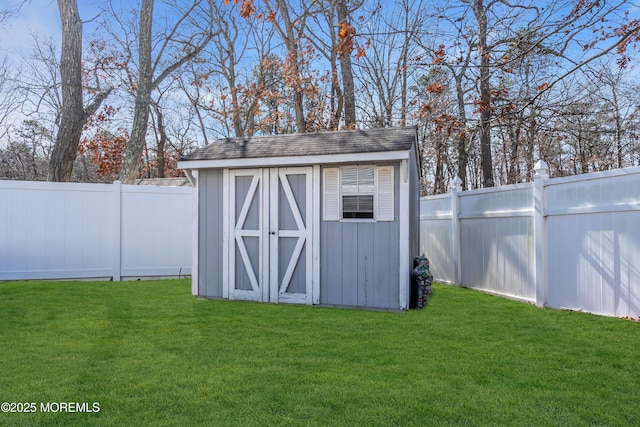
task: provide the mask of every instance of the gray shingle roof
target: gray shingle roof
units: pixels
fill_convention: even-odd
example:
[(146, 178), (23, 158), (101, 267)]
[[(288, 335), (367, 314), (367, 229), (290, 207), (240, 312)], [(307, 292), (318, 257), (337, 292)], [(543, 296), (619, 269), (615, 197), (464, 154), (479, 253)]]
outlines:
[(150, 178), (136, 179), (135, 183), (136, 185), (159, 186), (168, 186), (172, 187), (191, 186), (191, 184), (187, 178), (181, 177), (175, 178)]
[(311, 156), (333, 154), (344, 154), (410, 150), (416, 138), (416, 127), (403, 127), (401, 128), (388, 128), (296, 134), (277, 135), (241, 138), (227, 138), (218, 140), (181, 158), (180, 161), (278, 157), (301, 156)]

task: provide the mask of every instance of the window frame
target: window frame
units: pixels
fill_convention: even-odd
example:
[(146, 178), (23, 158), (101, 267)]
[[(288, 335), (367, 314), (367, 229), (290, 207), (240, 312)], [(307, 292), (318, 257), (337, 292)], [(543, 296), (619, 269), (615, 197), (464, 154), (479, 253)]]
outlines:
[[(338, 166), (324, 167), (323, 172), (323, 187), (322, 220), (338, 222), (391, 222), (395, 221), (396, 192), (395, 187), (395, 171), (396, 165), (390, 164), (350, 164)], [(359, 218), (355, 217), (344, 217), (344, 196), (372, 196), (372, 217)], [(350, 190), (344, 191), (343, 178), (345, 169), (355, 169), (359, 170), (369, 168), (373, 168), (373, 183), (364, 182), (364, 191), (360, 191), (359, 186), (358, 173), (354, 183), (351, 179), (350, 186), (355, 186), (356, 190)], [(371, 190), (367, 191), (370, 185)]]
[[(339, 216), (341, 221), (350, 221), (354, 220), (361, 221), (375, 221), (376, 215), (376, 211), (375, 207), (376, 201), (376, 187), (375, 183), (376, 165), (349, 165), (340, 167), (339, 180)], [(371, 210), (361, 211), (357, 209), (348, 212), (356, 216), (359, 212), (368, 215), (363, 217), (353, 216), (349, 216), (345, 217), (345, 197), (354, 197), (358, 198), (363, 197), (371, 198)], [(355, 169), (355, 177), (347, 177), (345, 171)], [(345, 187), (355, 187), (355, 189), (345, 189)], [(352, 180), (345, 185), (345, 180)], [(370, 175), (370, 178), (364, 175)], [(371, 182), (365, 182), (370, 180)], [(369, 212), (371, 216), (368, 216)]]

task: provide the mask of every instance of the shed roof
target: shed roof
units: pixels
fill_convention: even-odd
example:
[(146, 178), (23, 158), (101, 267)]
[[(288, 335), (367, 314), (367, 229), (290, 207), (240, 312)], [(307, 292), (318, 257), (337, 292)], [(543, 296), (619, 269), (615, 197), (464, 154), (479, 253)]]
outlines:
[(191, 184), (186, 177), (178, 177), (174, 178), (150, 178), (136, 179), (135, 185), (158, 186), (183, 187), (181, 186), (191, 186)]
[(374, 129), (291, 134), (238, 138), (228, 138), (220, 139), (181, 158), (181, 161), (215, 160), (226, 159), (250, 159), (280, 157), (311, 156), (382, 152), (395, 151), (407, 151), (411, 149), (416, 139), (417, 127), (402, 127), (398, 128), (380, 128)]

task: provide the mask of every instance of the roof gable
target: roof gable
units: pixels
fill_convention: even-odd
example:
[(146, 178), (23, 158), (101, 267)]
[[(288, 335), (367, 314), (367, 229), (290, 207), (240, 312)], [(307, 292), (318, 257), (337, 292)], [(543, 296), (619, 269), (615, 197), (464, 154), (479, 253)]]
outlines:
[(218, 140), (181, 158), (180, 161), (190, 161), (232, 159), (251, 159), (281, 157), (332, 155), (397, 151), (406, 151), (411, 150), (416, 139), (416, 127), (403, 127), (401, 128), (384, 128), (374, 129), (292, 134), (239, 138), (227, 138)]

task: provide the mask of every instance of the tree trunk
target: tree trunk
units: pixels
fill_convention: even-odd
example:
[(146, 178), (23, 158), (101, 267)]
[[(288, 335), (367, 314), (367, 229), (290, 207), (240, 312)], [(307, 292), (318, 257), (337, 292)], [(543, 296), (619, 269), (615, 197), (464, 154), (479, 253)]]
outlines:
[(330, 101), (331, 115), (330, 130), (334, 131), (339, 129), (339, 125), (342, 114), (344, 103), (343, 93), (339, 82), (337, 66), (337, 47), (334, 43), (330, 57), (331, 69), (331, 97)]
[[(343, 86), (344, 114), (345, 128), (350, 129), (355, 128), (356, 122), (355, 89), (352, 67), (351, 56), (351, 52), (345, 52), (339, 57)], [(349, 21), (348, 8), (347, 10), (346, 0), (339, 0), (337, 3), (337, 16), (340, 23)]]
[(443, 160), (444, 154), (444, 144), (440, 136), (439, 138), (438, 136), (436, 144), (436, 164), (434, 182), (434, 194), (443, 194), (445, 191), (444, 168)]
[(483, 0), (475, 0), (474, 5), (474, 12), (478, 25), (478, 43), (480, 59), (480, 66), (479, 70), (480, 78), (479, 84), (480, 88), (480, 135), (481, 157), (481, 165), (483, 177), (483, 187), (492, 187), (495, 185), (493, 172), (493, 166), (491, 146), (491, 91), (489, 78), (490, 76), (490, 57), (487, 42), (487, 20), (486, 11), (483, 4)]
[(167, 141), (167, 136), (164, 122), (164, 118), (160, 107), (155, 103), (153, 104), (157, 119), (157, 128), (159, 136), (156, 144), (157, 176), (159, 178), (165, 178), (165, 149)]
[(231, 93), (232, 111), (232, 120), (234, 131), (236, 137), (244, 137), (244, 132), (241, 115), (241, 107), (238, 98), (238, 89), (236, 83), (236, 73), (235, 69), (236, 59), (235, 51), (233, 43), (229, 40), (227, 44), (229, 52), (228, 53), (229, 58), (228, 75), (228, 81)]
[(511, 129), (507, 130), (511, 144), (509, 148), (509, 162), (507, 172), (507, 184), (516, 184), (520, 179), (520, 160), (519, 156), (520, 148), (521, 133), (523, 125), (523, 120), (521, 116), (513, 120), (517, 123), (511, 123), (510, 125)]
[[(535, 120), (536, 109), (532, 108), (530, 115), (528, 119), (527, 136), (527, 170), (526, 181), (532, 181), (534, 176), (535, 155), (535, 151), (536, 119)], [(540, 159), (543, 159), (542, 154), (542, 149), (540, 149)]]
[[(232, 101), (232, 119), (234, 131), (236, 137), (244, 137), (244, 131), (242, 123), (241, 113), (241, 109), (240, 104), (238, 98), (238, 92), (237, 88), (235, 84), (235, 77), (231, 80), (233, 85), (230, 89)], [(232, 70), (235, 67), (231, 66)], [(231, 71), (234, 73), (236, 71)]]
[(467, 190), (467, 170), (468, 160), (467, 143), (466, 120), (465, 93), (462, 84), (463, 72), (455, 75), (457, 101), (458, 107), (458, 116), (460, 123), (460, 128), (456, 137), (457, 153), (458, 169), (457, 173), (462, 182), (462, 189)]
[(151, 46), (152, 42), (152, 23), (154, 0), (142, 0), (140, 11), (139, 61), (139, 74), (131, 136), (125, 152), (120, 179), (124, 184), (134, 184), (140, 168), (140, 162), (144, 147), (150, 108), (150, 98), (152, 86)]
[(616, 160), (617, 168), (623, 168), (623, 155), (622, 132), (623, 134), (622, 122), (620, 112), (620, 108), (618, 102), (617, 92), (613, 86), (612, 89), (612, 99), (614, 108), (615, 122), (615, 132), (616, 154)]
[(62, 106), (60, 118), (60, 123), (50, 161), (47, 180), (59, 182), (70, 181), (84, 122), (84, 116), (82, 88), (82, 22), (79, 16), (76, 0), (58, 0), (58, 4), (62, 26), (62, 57), (60, 63), (60, 69), (62, 88)]
[[(278, 8), (283, 18), (286, 33), (283, 37), (288, 50), (288, 59), (290, 63), (293, 76), (296, 80), (300, 78), (298, 44), (293, 29), (293, 24), (290, 19), (288, 3), (284, 0), (277, 0)], [(306, 133), (306, 122), (304, 114), (304, 104), (303, 88), (297, 85), (293, 89), (293, 100), (297, 131), (299, 133)]]

